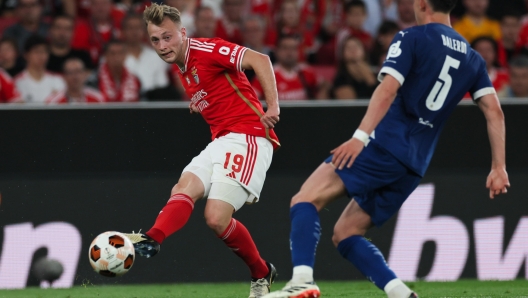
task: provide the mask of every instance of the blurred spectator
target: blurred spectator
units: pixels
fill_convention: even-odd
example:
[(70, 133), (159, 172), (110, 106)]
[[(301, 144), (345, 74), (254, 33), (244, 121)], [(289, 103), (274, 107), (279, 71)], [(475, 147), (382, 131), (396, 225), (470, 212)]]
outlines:
[(364, 2), (360, 0), (352, 0), (345, 5), (345, 26), (339, 30), (337, 34), (337, 38), (336, 49), (340, 49), (343, 41), (348, 37), (351, 36), (355, 37), (360, 40), (363, 44), (364, 48), (368, 51), (370, 51), (372, 44), (372, 40), (371, 35), (362, 29), (367, 15), (366, 7)]
[(387, 54), (389, 48), (396, 34), (400, 31), (400, 27), (397, 23), (390, 21), (384, 21), (380, 26), (371, 52), (370, 53), (370, 65), (380, 68), (383, 63)]
[(89, 71), (84, 66), (84, 61), (76, 57), (71, 57), (66, 59), (63, 65), (64, 66), (62, 71), (64, 75), (64, 79), (66, 84), (66, 89), (51, 96), (46, 101), (47, 103), (52, 104), (77, 103), (99, 103), (104, 102), (104, 97), (98, 90), (85, 86), (85, 84), (89, 75)]
[(502, 37), (499, 43), (499, 58), (498, 56), (499, 64), (503, 67), (508, 67), (510, 60), (515, 56), (519, 54), (528, 54), (528, 49), (524, 47), (520, 38), (521, 22), (521, 16), (515, 12), (508, 12), (502, 16), (501, 21), (501, 33)]
[(243, 0), (223, 0), (222, 5), (223, 17), (218, 19), (216, 29), (215, 36), (236, 44), (242, 44), (243, 41), (240, 29), (243, 14), (244, 2)]
[[(299, 54), (300, 40), (294, 36), (284, 36), (279, 39), (277, 46), (276, 53), (277, 62), (274, 66), (274, 71), (277, 84), (278, 96), (279, 100), (294, 100), (319, 99), (327, 98), (326, 89), (323, 82), (319, 80), (317, 75), (313, 69), (304, 63), (299, 62)], [(253, 86), (259, 97), (262, 98), (263, 92), (261, 85), (256, 78), (253, 81)]]
[(273, 0), (273, 13), (274, 19), (280, 22), (284, 13), (284, 8), (283, 4), (286, 2), (290, 2), (294, 3), (297, 10), (298, 16), (298, 23), (302, 24), (303, 30), (308, 32), (312, 36), (316, 36), (320, 31), (322, 22), (326, 12), (326, 1), (324, 0), (315, 1), (311, 0)]
[(112, 0), (91, 0), (90, 18), (83, 21), (79, 21), (75, 27), (72, 44), (72, 48), (77, 49), (84, 50), (89, 52), (93, 62), (97, 64), (103, 48), (108, 41), (119, 38), (120, 34), (120, 29), (121, 23), (124, 17), (124, 13), (113, 6)]
[(15, 82), (17, 89), (21, 92), (22, 100), (28, 103), (45, 103), (47, 98), (65, 89), (65, 83), (61, 76), (51, 73), (46, 71), (46, 66), (49, 56), (49, 50), (45, 39), (37, 35), (29, 37), (24, 48), (24, 55), (27, 62), (26, 69), (15, 78)]
[(510, 87), (505, 94), (506, 97), (528, 98), (528, 56), (521, 55), (516, 57), (511, 60), (509, 69), (510, 73)]
[(0, 103), (12, 102), (16, 102), (20, 100), (20, 95), (10, 75), (2, 69), (0, 67)]
[[(497, 60), (498, 47), (497, 43), (493, 38), (489, 37), (480, 37), (475, 39), (471, 45), (472, 48), (480, 54), (486, 63), (486, 67), (491, 81), (494, 87), (498, 94), (504, 94), (509, 82), (509, 77), (508, 72), (504, 69), (500, 68), (499, 64)], [(470, 98), (469, 93), (466, 97)]]
[(43, 8), (39, 0), (18, 0), (16, 11), (19, 22), (5, 29), (2, 36), (14, 38), (17, 42), (18, 48), (20, 49), (24, 48), (25, 42), (31, 35), (36, 34), (46, 38), (49, 27), (48, 24), (42, 22), (42, 14)]
[(343, 25), (343, 6), (342, 1), (336, 0), (325, 0), (326, 5), (325, 12), (322, 22), (321, 29), (317, 37), (321, 44), (316, 52), (315, 64), (326, 65), (334, 65), (336, 61), (335, 57), (336, 55), (336, 50), (335, 46), (336, 42), (336, 33)]
[(90, 55), (87, 51), (72, 49), (71, 47), (71, 43), (73, 35), (74, 20), (72, 17), (65, 15), (60, 15), (55, 17), (49, 30), (49, 36), (50, 56), (47, 65), (47, 69), (52, 72), (61, 73), (63, 69), (63, 63), (69, 58), (75, 57), (81, 59), (88, 69), (93, 69), (92, 63)]
[(501, 38), (500, 26), (498, 22), (490, 19), (486, 16), (486, 12), (489, 5), (489, 0), (464, 0), (463, 3), (466, 9), (466, 14), (457, 22), (452, 27), (470, 43), (478, 37), (483, 36), (489, 36), (496, 40)]
[[(251, 49), (266, 55), (270, 56), (271, 62), (274, 63), (274, 56), (271, 48), (265, 45), (264, 41), (266, 29), (265, 20), (261, 17), (256, 15), (252, 15), (245, 19), (244, 18), (242, 29), (243, 41), (244, 39), (243, 45)], [(249, 81), (251, 82), (255, 76), (255, 72), (251, 69), (249, 69), (244, 71)]]
[(23, 59), (19, 54), (16, 40), (9, 38), (2, 38), (0, 41), (0, 67), (6, 71), (11, 77), (15, 77), (19, 73), (25, 68), (25, 63)]
[(194, 34), (188, 36), (192, 37), (211, 38), (215, 37), (216, 27), (217, 21), (213, 11), (210, 7), (201, 6), (196, 9), (195, 14), (194, 23), (195, 21), (195, 30)]
[(145, 6), (149, 6), (152, 2), (149, 0), (118, 0), (113, 2), (115, 3), (115, 8), (121, 11), (125, 14), (133, 13), (142, 13), (144, 10)]
[[(305, 27), (303, 22), (301, 22), (301, 12), (298, 5), (298, 2), (294, 0), (283, 0), (281, 6), (279, 17), (277, 24), (277, 32), (279, 37), (289, 35), (297, 35), (301, 40), (301, 46), (299, 47), (300, 55), (300, 60), (312, 60), (311, 55), (316, 51), (315, 39), (315, 35)], [(270, 38), (271, 41), (277, 38)]]
[(414, 11), (414, 0), (396, 0), (397, 4), (398, 18), (398, 23), (399, 27), (403, 30), (416, 25), (416, 19)]
[(125, 45), (118, 41), (110, 41), (105, 47), (104, 56), (105, 62), (100, 65), (98, 76), (98, 83), (99, 89), (105, 98), (105, 102), (134, 102), (139, 101), (140, 83), (139, 79), (125, 68), (124, 64), (126, 56)]
[(149, 91), (162, 88), (166, 88), (169, 84), (169, 76), (168, 78), (169, 65), (159, 58), (156, 52), (151, 48), (145, 45), (144, 42), (146, 35), (146, 27), (141, 15), (128, 15), (123, 21), (122, 30), (123, 36), (123, 40), (126, 44), (127, 53), (125, 61), (125, 66), (129, 72), (136, 76), (141, 81), (141, 92), (144, 94)]
[(0, 2), (0, 19), (10, 19), (15, 17), (16, 13), (15, 14), (17, 4), (17, 0), (5, 0)]
[(369, 99), (377, 85), (376, 77), (366, 60), (365, 50), (360, 40), (354, 37), (348, 37), (343, 43), (340, 55), (341, 58), (338, 64), (338, 69), (332, 88), (333, 98), (340, 99)]
[(196, 30), (195, 25), (195, 18), (196, 0), (165, 0), (163, 1), (166, 5), (177, 8), (180, 12), (180, 17), (182, 26), (186, 28), (187, 36), (194, 36), (195, 30)]

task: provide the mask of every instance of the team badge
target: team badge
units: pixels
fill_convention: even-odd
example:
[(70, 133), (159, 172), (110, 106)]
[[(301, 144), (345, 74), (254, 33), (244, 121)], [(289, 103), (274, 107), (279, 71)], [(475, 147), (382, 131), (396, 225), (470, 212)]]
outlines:
[(193, 77), (196, 84), (199, 84), (200, 81), (197, 73), (197, 69), (194, 67), (193, 67), (191, 72)]
[(185, 77), (186, 80), (188, 85), (192, 84), (191, 83), (190, 78), (189, 80), (188, 76)]

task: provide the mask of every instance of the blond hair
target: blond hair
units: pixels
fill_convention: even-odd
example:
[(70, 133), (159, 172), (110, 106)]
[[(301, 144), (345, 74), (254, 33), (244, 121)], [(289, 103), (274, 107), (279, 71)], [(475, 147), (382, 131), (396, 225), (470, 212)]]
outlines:
[(143, 18), (146, 23), (152, 23), (155, 25), (160, 25), (163, 21), (166, 16), (172, 21), (177, 24), (181, 24), (181, 19), (179, 10), (173, 7), (164, 4), (160, 5), (156, 3), (154, 3), (147, 7), (146, 7), (143, 13)]

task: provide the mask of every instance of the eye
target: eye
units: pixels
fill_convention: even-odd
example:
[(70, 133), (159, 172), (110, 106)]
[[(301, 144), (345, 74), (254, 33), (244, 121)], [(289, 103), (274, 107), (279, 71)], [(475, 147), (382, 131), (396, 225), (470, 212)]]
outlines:
[(169, 36), (168, 36), (164, 37), (165, 42), (166, 41), (169, 41), (171, 37)]

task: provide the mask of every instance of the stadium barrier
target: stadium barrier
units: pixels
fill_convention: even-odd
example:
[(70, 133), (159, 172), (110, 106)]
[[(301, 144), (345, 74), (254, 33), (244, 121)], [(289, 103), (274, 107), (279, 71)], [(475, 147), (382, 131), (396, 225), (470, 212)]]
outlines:
[[(245, 267), (206, 226), (203, 217), (204, 202), (198, 202), (188, 224), (165, 242), (159, 255), (152, 259), (138, 259), (129, 273), (120, 278), (108, 279), (93, 272), (88, 261), (88, 247), (95, 236), (106, 230), (128, 231), (149, 229), (183, 168), (211, 140), (208, 128), (199, 115), (190, 115), (185, 103), (97, 107), (71, 106), (62, 107), (0, 106), (0, 227), (0, 288), (20, 288), (47, 284), (36, 279), (31, 270), (34, 262), (46, 255), (61, 262), (65, 270), (53, 287), (66, 287), (76, 284), (247, 281), (249, 272)], [(399, 213), (380, 229), (374, 229), (366, 236), (378, 246), (398, 275), (406, 280), (456, 280), (460, 278), (496, 279), (528, 278), (528, 212), (524, 196), (528, 191), (528, 160), (525, 156), (528, 106), (525, 101), (507, 102), (503, 105), (507, 126), (507, 159), (512, 188), (506, 196), (491, 201), (484, 186), (490, 165), (490, 152), (485, 120), (478, 108), (470, 104), (463, 104), (457, 108), (445, 128), (429, 171), (419, 187), (403, 206)], [(328, 154), (330, 150), (351, 136), (366, 110), (366, 103), (310, 102), (297, 104), (283, 104), (281, 121), (276, 130), (283, 147), (276, 152), (259, 204), (245, 207), (235, 215), (251, 232), (263, 257), (275, 264), (284, 279), (291, 275), (289, 248), (289, 200), (306, 178)], [(333, 224), (348, 201), (344, 198), (321, 210), (322, 236), (317, 255), (315, 278), (330, 280), (363, 279), (360, 273), (341, 257), (331, 243)]]

